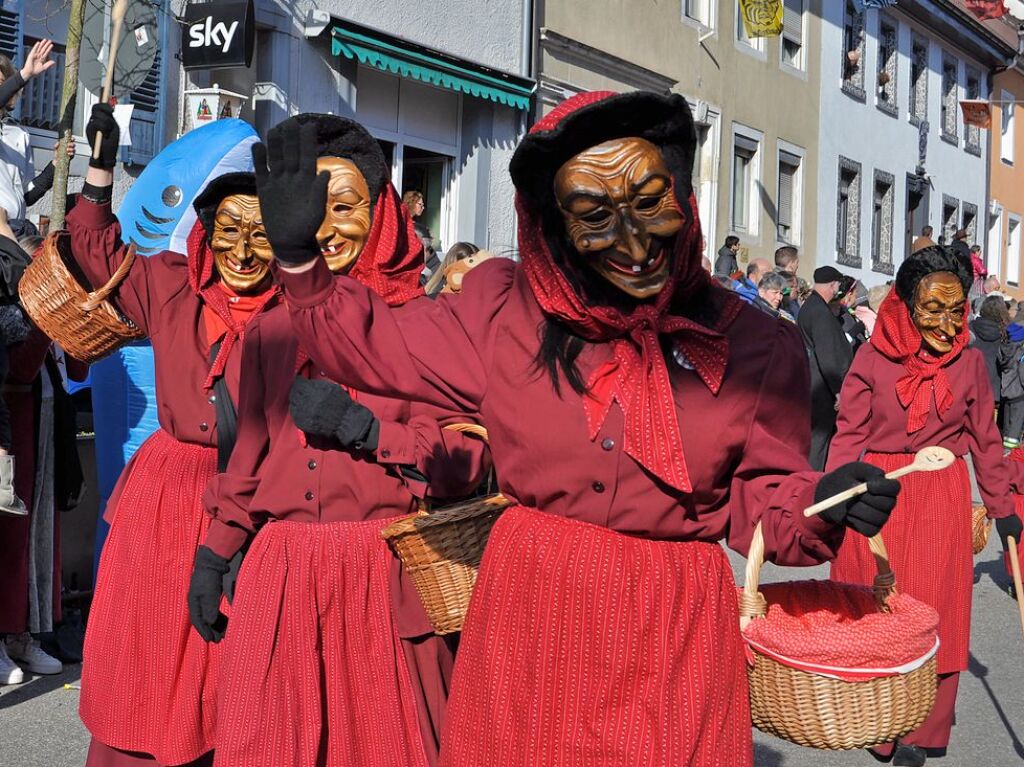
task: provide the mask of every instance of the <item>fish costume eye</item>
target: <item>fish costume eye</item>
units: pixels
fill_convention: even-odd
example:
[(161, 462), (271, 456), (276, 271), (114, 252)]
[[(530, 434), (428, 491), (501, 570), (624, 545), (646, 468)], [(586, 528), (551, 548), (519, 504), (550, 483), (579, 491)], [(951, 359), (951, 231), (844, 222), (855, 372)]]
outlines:
[(168, 207), (172, 208), (176, 207), (182, 202), (183, 198), (182, 190), (177, 185), (168, 185), (162, 192), (161, 197), (164, 204)]

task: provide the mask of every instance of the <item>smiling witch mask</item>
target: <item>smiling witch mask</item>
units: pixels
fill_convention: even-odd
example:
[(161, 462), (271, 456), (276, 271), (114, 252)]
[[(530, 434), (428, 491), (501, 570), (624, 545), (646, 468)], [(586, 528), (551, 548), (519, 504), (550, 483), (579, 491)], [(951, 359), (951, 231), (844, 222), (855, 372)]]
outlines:
[(963, 286), (958, 278), (950, 272), (935, 272), (924, 277), (917, 286), (912, 311), (912, 319), (915, 326), (920, 333), (924, 344), (933, 352), (940, 355), (946, 354), (952, 350), (954, 340), (964, 329), (966, 302)]
[(217, 271), (225, 285), (239, 294), (251, 293), (261, 288), (269, 276), (269, 265), (272, 258), (272, 251), (264, 227), (257, 196), (237, 193), (224, 198), (218, 206), (210, 239), (210, 245)]
[(554, 192), (565, 221), (567, 234), (573, 246), (603, 279), (635, 299), (646, 299), (658, 294), (665, 285), (671, 272), (673, 239), (685, 223), (673, 197), (671, 175), (659, 150), (654, 144), (639, 138), (621, 138), (601, 143), (574, 156), (559, 169), (554, 181)]
[(330, 271), (337, 273), (345, 273), (355, 261), (365, 245), (371, 225), (371, 203), (368, 185), (364, 176), (351, 160), (337, 157), (322, 157), (317, 160), (317, 172), (329, 171), (330, 175), (328, 186), (328, 198), (325, 216), (316, 236)]

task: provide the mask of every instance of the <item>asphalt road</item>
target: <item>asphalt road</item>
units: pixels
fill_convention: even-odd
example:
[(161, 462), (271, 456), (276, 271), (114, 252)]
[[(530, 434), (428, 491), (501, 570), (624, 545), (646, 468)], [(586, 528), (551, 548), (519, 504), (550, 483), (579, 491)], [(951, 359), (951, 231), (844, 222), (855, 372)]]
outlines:
[[(992, 540), (988, 549), (976, 558), (973, 631), (970, 672), (962, 676), (958, 701), (958, 720), (947, 757), (928, 761), (943, 767), (1008, 767), (1024, 764), (1024, 643), (1015, 603), (1005, 594), (1008, 580), (997, 554), (998, 541)], [(0, 767), (82, 767), (89, 737), (77, 717), (78, 691), (65, 688), (65, 684), (77, 685), (81, 666), (69, 666), (60, 677), (36, 677), (18, 687), (0, 687)], [(865, 752), (825, 752), (802, 748), (755, 732), (756, 763), (758, 767), (869, 767), (878, 763)], [(795, 571), (766, 566), (762, 582), (825, 576), (825, 568)], [(731, 554), (738, 580), (742, 577), (743, 559)]]

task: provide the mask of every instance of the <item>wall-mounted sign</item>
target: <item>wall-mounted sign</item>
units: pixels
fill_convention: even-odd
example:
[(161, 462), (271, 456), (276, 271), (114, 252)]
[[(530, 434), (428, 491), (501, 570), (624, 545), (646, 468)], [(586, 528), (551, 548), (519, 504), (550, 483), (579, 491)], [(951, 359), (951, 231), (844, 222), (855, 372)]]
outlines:
[(235, 1), (228, 2), (211, 2), (191, 3), (185, 8), (181, 55), (184, 68), (188, 70), (237, 67), (250, 67), (255, 41), (255, 18), (253, 0)]

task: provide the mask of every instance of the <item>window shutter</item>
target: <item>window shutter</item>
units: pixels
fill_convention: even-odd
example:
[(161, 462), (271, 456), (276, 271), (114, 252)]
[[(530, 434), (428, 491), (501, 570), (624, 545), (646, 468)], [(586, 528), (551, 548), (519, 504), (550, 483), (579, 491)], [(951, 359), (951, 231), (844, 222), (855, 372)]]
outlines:
[(778, 225), (787, 227), (791, 227), (793, 222), (793, 200), (795, 184), (795, 178), (798, 170), (796, 166), (783, 162), (779, 165), (779, 189), (777, 207)]
[(132, 144), (128, 151), (129, 156), (128, 161), (133, 164), (147, 164), (161, 149), (160, 123), (159, 114), (162, 92), (162, 67), (163, 51), (158, 49), (151, 69), (144, 81), (129, 97), (129, 102), (135, 106), (132, 116), (130, 131)]
[(20, 49), (20, 15), (18, 11), (3, 6), (0, 10), (0, 52), (10, 58), (12, 62), (21, 62)]
[(784, 4), (783, 27), (783, 35), (787, 38), (796, 43), (802, 45), (802, 26), (803, 8), (804, 4), (803, 0), (785, 0)]
[(752, 156), (758, 151), (758, 142), (754, 140), (741, 135), (734, 135), (734, 144), (737, 150), (748, 153)]

